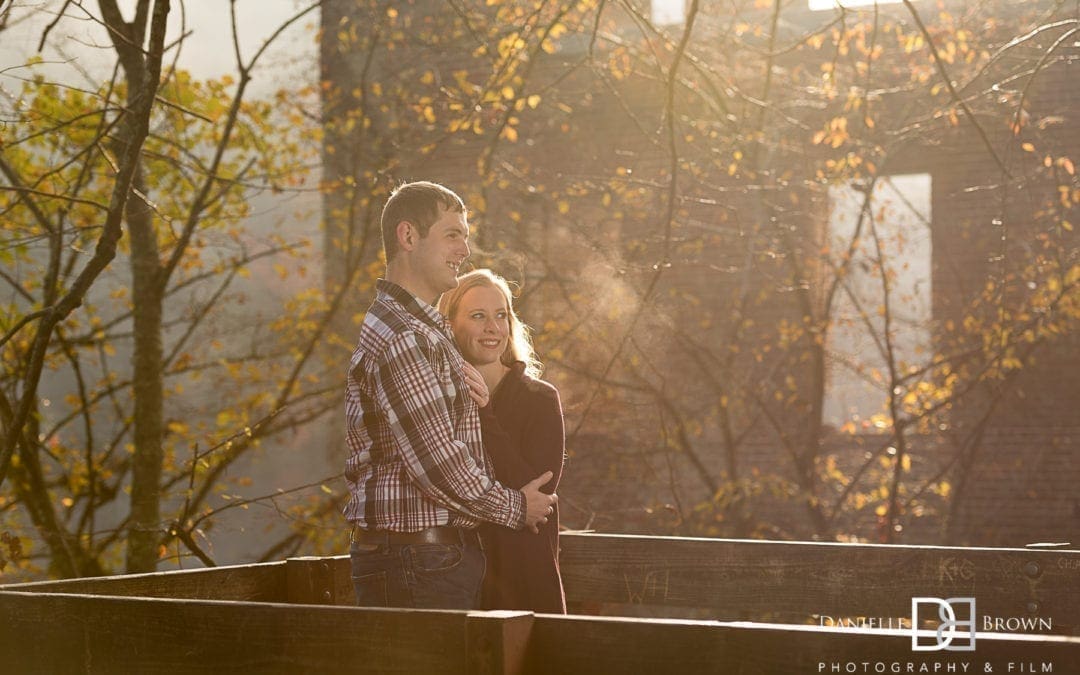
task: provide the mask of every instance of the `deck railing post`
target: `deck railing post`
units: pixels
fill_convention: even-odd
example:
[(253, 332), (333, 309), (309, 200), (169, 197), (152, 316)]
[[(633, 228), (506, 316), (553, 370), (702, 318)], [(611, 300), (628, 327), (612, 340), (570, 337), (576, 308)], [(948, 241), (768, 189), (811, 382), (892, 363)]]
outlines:
[(336, 604), (336, 585), (334, 581), (334, 567), (330, 559), (315, 557), (298, 557), (286, 559), (287, 601), (294, 604), (306, 604), (329, 605)]
[(466, 620), (466, 633), (468, 672), (472, 675), (518, 675), (524, 672), (528, 645), (535, 617), (532, 612), (495, 610), (470, 612)]

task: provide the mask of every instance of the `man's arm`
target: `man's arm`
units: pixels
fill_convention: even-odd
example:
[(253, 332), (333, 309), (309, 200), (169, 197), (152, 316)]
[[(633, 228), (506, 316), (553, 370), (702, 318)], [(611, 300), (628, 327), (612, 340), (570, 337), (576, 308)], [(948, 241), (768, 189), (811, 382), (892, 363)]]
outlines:
[[(526, 504), (523, 492), (508, 489), (493, 480), (475, 461), (464, 442), (455, 438), (449, 407), (450, 400), (430, 362), (418, 345), (414, 333), (403, 333), (392, 340), (379, 367), (377, 392), (378, 402), (387, 417), (397, 449), (412, 480), (425, 495), (446, 508), (472, 515), (483, 520), (518, 529), (526, 524)], [(467, 396), (463, 390), (458, 395)]]

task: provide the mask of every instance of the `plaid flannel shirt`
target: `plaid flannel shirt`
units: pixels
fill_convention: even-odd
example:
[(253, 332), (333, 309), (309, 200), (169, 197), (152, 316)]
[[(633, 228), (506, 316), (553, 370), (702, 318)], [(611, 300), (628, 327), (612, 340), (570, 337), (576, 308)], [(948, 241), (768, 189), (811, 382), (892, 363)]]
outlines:
[(344, 510), (345, 518), (367, 529), (411, 532), (434, 526), (445, 525), (474, 528), (484, 520), (516, 529), (525, 526), (525, 501), (522, 493), (497, 484), (483, 449), (477, 405), (468, 394), (462, 371), (464, 360), (453, 343), (447, 322), (435, 308), (421, 301), (396, 284), (379, 279), (375, 298), (363, 321), (359, 341), (351, 359), (345, 395), (347, 458), (345, 475), (351, 496)]

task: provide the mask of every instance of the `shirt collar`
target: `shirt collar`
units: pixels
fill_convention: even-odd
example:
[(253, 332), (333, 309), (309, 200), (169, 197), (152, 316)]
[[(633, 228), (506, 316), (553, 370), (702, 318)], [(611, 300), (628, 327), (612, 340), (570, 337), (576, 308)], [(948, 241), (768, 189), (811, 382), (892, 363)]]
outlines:
[(436, 308), (421, 300), (399, 285), (385, 279), (376, 279), (376, 291), (383, 294), (399, 304), (411, 315), (438, 330), (446, 332), (446, 320)]

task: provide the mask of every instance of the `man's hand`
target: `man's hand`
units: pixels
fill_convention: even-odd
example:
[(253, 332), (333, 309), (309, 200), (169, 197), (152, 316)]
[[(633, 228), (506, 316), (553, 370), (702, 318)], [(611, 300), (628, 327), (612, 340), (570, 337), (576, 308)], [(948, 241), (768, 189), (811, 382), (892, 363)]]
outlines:
[(487, 385), (479, 371), (469, 363), (465, 363), (463, 369), (463, 375), (468, 387), (468, 394), (481, 408), (485, 407), (490, 400), (490, 396)]
[(539, 526), (547, 523), (548, 517), (553, 513), (554, 507), (558, 500), (558, 495), (541, 492), (539, 488), (552, 480), (553, 471), (548, 471), (521, 488), (526, 500), (526, 520), (525, 525), (535, 534), (539, 533)]

